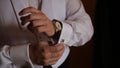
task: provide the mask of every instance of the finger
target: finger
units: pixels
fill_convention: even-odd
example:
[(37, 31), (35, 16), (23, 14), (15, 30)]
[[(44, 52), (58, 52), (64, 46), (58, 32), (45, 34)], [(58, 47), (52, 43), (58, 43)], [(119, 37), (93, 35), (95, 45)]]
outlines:
[(52, 52), (48, 50), (50, 49), (46, 48), (45, 51), (44, 51), (40, 54), (42, 55), (44, 60), (46, 60), (54, 58), (59, 57), (60, 53), (60, 51), (58, 52)]
[(58, 58), (56, 57), (60, 58), (64, 51), (64, 48), (62, 48), (58, 51), (54, 52), (52, 50), (51, 55), (49, 55), (51, 59), (54, 58)]
[(58, 52), (62, 50), (64, 50), (64, 48), (65, 48), (63, 43), (59, 44), (53, 46), (49, 46), (51, 47), (50, 50), (52, 52)]
[(41, 60), (38, 59), (34, 62), (39, 65), (43, 65), (46, 66), (55, 64), (57, 62), (55, 60), (47, 59), (48, 60), (40, 59)]
[[(39, 38), (39, 35), (37, 27), (39, 27), (44, 26), (43, 22), (39, 22), (42, 20), (37, 20), (29, 22), (29, 24), (27, 26), (28, 30), (29, 30), (33, 33), (34, 33), (36, 37), (38, 36)], [(21, 24), (24, 25), (28, 23), (27, 21), (25, 22), (26, 21), (22, 21)]]
[(51, 27), (47, 27), (49, 26), (46, 24), (42, 26), (38, 26), (37, 28), (37, 32), (40, 33), (45, 33), (45, 36), (46, 34), (49, 38), (49, 36), (53, 36), (54, 34), (54, 29), (53, 31)]
[(20, 16), (28, 13), (40, 13), (40, 10), (37, 9), (33, 7), (28, 7), (19, 12), (19, 14)]
[(43, 20), (46, 19), (45, 15), (42, 13), (33, 13), (29, 15), (28, 15), (30, 20), (32, 20), (43, 19)]
[(46, 25), (42, 25), (44, 26), (39, 26), (35, 27), (38, 29), (36, 29), (38, 33), (44, 33), (45, 32), (46, 34), (48, 27), (47, 29)]
[(56, 58), (54, 58), (50, 59), (52, 58), (46, 59), (39, 59), (35, 60), (37, 61), (37, 64), (46, 66), (55, 64), (58, 60), (60, 58), (58, 57)]
[(51, 65), (56, 63), (62, 55), (64, 51), (65, 50), (61, 50), (59, 51), (58, 51), (54, 53), (50, 52), (51, 51), (45, 52), (41, 52), (42, 56), (42, 59), (39, 59), (38, 57), (37, 62), (38, 64), (47, 65)]
[(44, 60), (43, 62), (44, 64), (42, 65), (46, 66), (55, 64), (58, 60), (58, 58), (55, 58), (53, 59)]
[[(39, 55), (37, 54), (36, 58), (34, 62), (40, 65), (52, 65), (52, 64), (55, 64), (59, 59), (61, 57), (61, 55), (55, 57), (55, 55), (53, 57), (50, 56), (51, 55), (50, 53), (46, 53), (46, 55), (43, 55), (43, 52), (40, 52), (42, 55), (39, 54)], [(59, 54), (60, 54), (60, 51)], [(52, 54), (53, 55), (53, 53)], [(55, 54), (55, 53), (54, 54)], [(58, 53), (57, 53), (58, 54)], [(62, 53), (61, 54), (62, 54)]]
[[(53, 57), (48, 56), (50, 57), (48, 59), (44, 59), (43, 63), (45, 64), (43, 65), (52, 65), (56, 63), (60, 58), (63, 53), (62, 51), (60, 52), (56, 54), (55, 53)], [(55, 57), (55, 55), (56, 55), (56, 56)]]
[[(45, 58), (46, 59), (51, 58), (55, 58), (61, 56), (64, 51), (64, 46), (53, 47), (49, 46), (49, 51), (45, 53), (43, 53), (43, 55)], [(47, 50), (48, 50), (48, 49), (47, 48)]]
[(44, 20), (45, 18), (43, 14), (37, 13), (32, 13), (34, 14), (30, 14), (26, 16), (24, 16), (20, 18), (22, 22), (21, 24), (24, 25), (29, 21), (40, 20)]
[(32, 23), (34, 28), (41, 27), (41, 26), (45, 26), (45, 22), (43, 20), (37, 19), (39, 20), (33, 20)]
[(58, 51), (64, 50), (65, 48), (64, 43), (61, 43), (56, 45)]
[(30, 17), (28, 16), (23, 16), (25, 17), (21, 17), (20, 20), (22, 21), (21, 24), (24, 25), (28, 22), (30, 21)]
[(33, 24), (31, 23), (27, 26), (28, 30), (29, 30), (33, 33), (36, 34), (36, 31), (34, 27), (33, 29)]
[[(44, 58), (45, 59), (55, 58), (61, 56), (61, 55), (64, 51), (64, 47), (59, 47), (57, 51), (57, 48), (54, 47), (54, 50), (52, 46), (52, 52), (51, 50), (51, 46), (45, 46), (47, 47), (43, 46), (42, 55)], [(43, 45), (48, 45), (48, 43), (46, 44), (47, 43), (43, 43)]]

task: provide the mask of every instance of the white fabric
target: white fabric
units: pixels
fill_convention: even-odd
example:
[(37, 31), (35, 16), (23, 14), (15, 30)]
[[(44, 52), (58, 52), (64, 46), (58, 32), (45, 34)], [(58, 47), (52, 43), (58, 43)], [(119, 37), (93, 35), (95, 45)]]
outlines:
[[(43, 12), (47, 15), (50, 20), (55, 19), (61, 20), (63, 24), (63, 28), (60, 36), (59, 43), (60, 43), (64, 41), (65, 45), (65, 50), (62, 56), (58, 61), (56, 64), (52, 65), (53, 68), (56, 68), (62, 64), (67, 57), (69, 53), (69, 46), (79, 46), (83, 45), (88, 42), (91, 38), (93, 34), (93, 28), (90, 17), (85, 11), (82, 2), (79, 0), (43, 0), (42, 9)], [(15, 14), (12, 6), (10, 0), (0, 0), (0, 68), (22, 68), (22, 66), (28, 62), (27, 64), (33, 68), (42, 68), (43, 66), (36, 65), (32, 64), (32, 63), (29, 57), (29, 50), (28, 52), (29, 47), (29, 43), (34, 42), (35, 38), (33, 34), (28, 30), (27, 31), (26, 27), (22, 28), (23, 30), (19, 28), (23, 26), (20, 25), (20, 19), (18, 24), (17, 19), (15, 16)], [(12, 0), (15, 11), (17, 14), (24, 8), (28, 7), (28, 6), (25, 1), (27, 0)], [(37, 5), (33, 4), (37, 9)], [(35, 1), (36, 4), (37, 2), (37, 0), (33, 0)], [(17, 15), (17, 16), (19, 20), (19, 15)], [(24, 30), (25, 29), (25, 32)]]

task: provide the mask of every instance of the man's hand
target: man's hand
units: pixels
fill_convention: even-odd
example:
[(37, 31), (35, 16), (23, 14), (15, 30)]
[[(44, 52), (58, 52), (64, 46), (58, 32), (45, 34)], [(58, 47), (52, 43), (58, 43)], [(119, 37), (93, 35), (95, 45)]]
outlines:
[(38, 43), (40, 44), (34, 44), (30, 45), (29, 51), (30, 53), (29, 54), (31, 59), (34, 64), (43, 65), (47, 66), (48, 65), (52, 65), (56, 63), (60, 58), (62, 55), (64, 51), (64, 44), (63, 43), (55, 45), (50, 45), (46, 42), (45, 41), (41, 41), (41, 42)]
[[(24, 9), (18, 14), (22, 17), (21, 18), (22, 23), (20, 24), (24, 25), (28, 22), (30, 22), (29, 26), (28, 27), (30, 30), (32, 28), (33, 33), (35, 31), (37, 31), (37, 33), (44, 33), (48, 36), (51, 36), (55, 34), (55, 29), (51, 21), (51, 20), (48, 19), (48, 18), (44, 13), (37, 9), (33, 7), (29, 7)], [(27, 14), (30, 13), (30, 14), (26, 16), (22, 16)]]

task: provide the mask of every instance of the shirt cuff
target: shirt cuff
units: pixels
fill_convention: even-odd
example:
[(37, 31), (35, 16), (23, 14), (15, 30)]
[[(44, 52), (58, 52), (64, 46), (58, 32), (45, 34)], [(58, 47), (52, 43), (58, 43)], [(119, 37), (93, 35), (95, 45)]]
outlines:
[(26, 61), (29, 61), (28, 56), (28, 49), (27, 49), (29, 45), (28, 43), (27, 45), (26, 45), (12, 46), (10, 49), (10, 55), (12, 62), (16, 65), (24, 65)]
[(60, 37), (58, 43), (64, 42), (65, 45), (69, 45), (70, 47), (69, 43), (70, 39), (72, 36), (73, 31), (72, 27), (68, 24), (63, 22), (63, 24), (62, 22), (63, 26)]

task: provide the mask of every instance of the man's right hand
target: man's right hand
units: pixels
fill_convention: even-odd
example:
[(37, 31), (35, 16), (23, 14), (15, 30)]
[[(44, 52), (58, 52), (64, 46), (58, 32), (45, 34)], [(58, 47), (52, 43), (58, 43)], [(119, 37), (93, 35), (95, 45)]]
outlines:
[(63, 53), (65, 48), (64, 49), (64, 44), (63, 43), (55, 45), (49, 45), (49, 43), (45, 41), (41, 41), (37, 44), (31, 44), (29, 48), (29, 55), (31, 60), (34, 64), (47, 66), (48, 65), (53, 65), (54, 64), (59, 60)]

